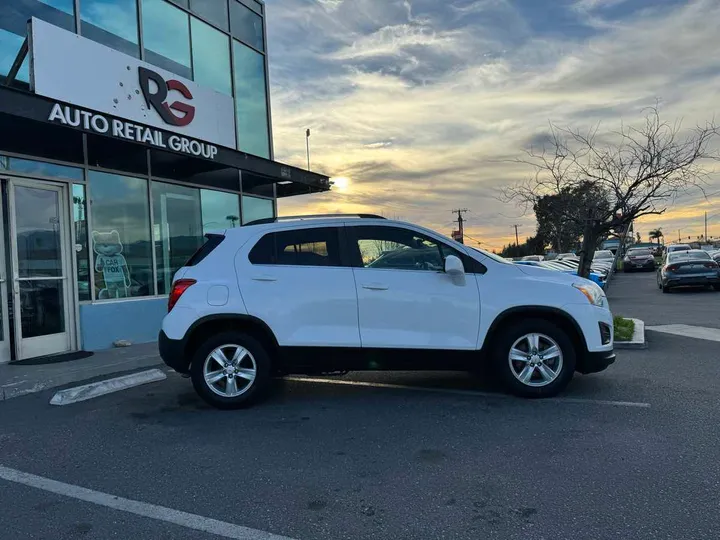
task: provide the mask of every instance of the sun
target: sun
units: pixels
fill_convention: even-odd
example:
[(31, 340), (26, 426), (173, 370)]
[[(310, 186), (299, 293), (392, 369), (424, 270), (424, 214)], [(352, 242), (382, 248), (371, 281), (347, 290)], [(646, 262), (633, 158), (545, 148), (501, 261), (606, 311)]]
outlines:
[(351, 182), (349, 177), (334, 177), (330, 179), (333, 191), (343, 192), (347, 191)]

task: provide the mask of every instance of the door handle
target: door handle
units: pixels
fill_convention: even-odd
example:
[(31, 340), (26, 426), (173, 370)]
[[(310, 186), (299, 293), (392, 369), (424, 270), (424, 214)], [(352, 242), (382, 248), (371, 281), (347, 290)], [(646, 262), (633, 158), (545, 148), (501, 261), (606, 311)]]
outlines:
[(386, 285), (378, 283), (369, 283), (368, 284), (364, 284), (361, 286), (365, 289), (374, 290), (388, 290), (389, 287)]
[(262, 276), (255, 276), (251, 278), (251, 279), (255, 281), (268, 282), (272, 282), (277, 281), (277, 278), (272, 276), (264, 275), (260, 275)]

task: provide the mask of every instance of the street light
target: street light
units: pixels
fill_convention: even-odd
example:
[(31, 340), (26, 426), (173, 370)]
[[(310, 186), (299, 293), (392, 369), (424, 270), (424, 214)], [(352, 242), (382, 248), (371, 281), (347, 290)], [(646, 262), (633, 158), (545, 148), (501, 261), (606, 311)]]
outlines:
[(306, 143), (307, 163), (307, 169), (309, 172), (310, 168), (310, 155), (309, 148), (310, 128), (306, 129)]

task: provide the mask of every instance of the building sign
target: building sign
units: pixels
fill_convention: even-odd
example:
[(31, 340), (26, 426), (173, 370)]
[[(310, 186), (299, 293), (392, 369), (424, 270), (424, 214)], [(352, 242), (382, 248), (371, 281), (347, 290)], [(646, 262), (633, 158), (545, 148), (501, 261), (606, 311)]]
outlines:
[[(127, 120), (129, 125), (143, 124), (162, 130), (173, 131), (181, 136), (174, 140), (203, 141), (235, 149), (234, 105), (231, 97), (202, 86), (115, 50), (33, 17), (30, 46), (31, 58), (31, 85), (34, 93), (74, 106), (71, 117), (63, 116), (71, 126), (76, 114), (84, 120), (83, 112), (95, 116), (109, 115)], [(108, 121), (108, 134), (142, 142), (145, 137), (148, 143), (151, 136), (144, 133), (138, 137), (137, 130), (124, 131), (113, 131), (113, 123)]]
[(144, 126), (127, 121), (114, 118), (109, 118), (101, 114), (66, 105), (55, 103), (51, 110), (48, 121), (118, 138), (150, 145), (158, 148), (167, 149), (209, 159), (214, 159), (218, 152), (217, 146), (176, 134), (169, 134), (161, 130)]

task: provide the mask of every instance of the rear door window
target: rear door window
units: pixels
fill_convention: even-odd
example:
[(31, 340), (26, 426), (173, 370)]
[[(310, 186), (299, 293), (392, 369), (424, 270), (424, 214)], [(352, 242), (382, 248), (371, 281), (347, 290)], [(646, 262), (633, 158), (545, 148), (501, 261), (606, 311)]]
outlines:
[(225, 238), (224, 235), (212, 234), (205, 235), (206, 240), (202, 246), (194, 253), (186, 263), (185, 266), (195, 266), (209, 255)]
[(255, 265), (317, 266), (343, 266), (340, 254), (339, 229), (335, 227), (321, 227), (269, 233), (263, 236), (251, 250), (249, 256), (250, 262)]

